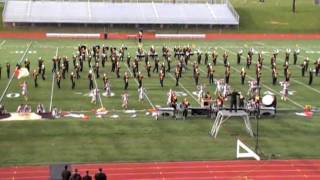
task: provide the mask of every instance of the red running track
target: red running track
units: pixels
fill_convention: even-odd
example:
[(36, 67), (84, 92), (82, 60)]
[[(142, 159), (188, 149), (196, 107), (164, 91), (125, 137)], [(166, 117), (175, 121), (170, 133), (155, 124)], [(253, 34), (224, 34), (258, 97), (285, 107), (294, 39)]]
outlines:
[[(237, 179), (242, 180), (246, 179), (273, 180), (312, 179), (320, 179), (320, 160), (282, 160), (264, 161), (239, 160), (235, 161), (212, 161), (190, 162), (176, 162), (142, 163), (122, 163), (100, 164), (88, 164), (72, 165), (72, 169), (77, 168), (83, 176), (85, 170), (89, 170), (92, 176), (99, 168), (103, 168), (104, 172), (106, 172), (109, 180), (201, 180), (224, 179)], [(49, 166), (40, 167), (22, 167), (0, 168), (0, 180), (44, 180), (49, 179)]]

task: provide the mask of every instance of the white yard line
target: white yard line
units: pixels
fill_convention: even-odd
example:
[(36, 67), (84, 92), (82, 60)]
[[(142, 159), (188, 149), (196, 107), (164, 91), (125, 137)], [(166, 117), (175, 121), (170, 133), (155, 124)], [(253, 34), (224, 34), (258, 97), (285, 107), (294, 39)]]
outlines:
[(2, 47), (6, 42), (6, 40), (3, 40), (0, 45), (0, 50)]
[[(55, 76), (55, 72), (53, 72), (52, 75), (52, 84), (51, 91), (50, 102), (49, 109), (51, 113), (52, 110), (52, 106), (53, 98), (54, 88)], [(58, 53), (59, 49), (57, 46), (56, 50), (55, 57), (58, 57)]]
[[(145, 95), (149, 103), (154, 110), (155, 108), (155, 107), (153, 103), (151, 101), (146, 93), (145, 94)], [(133, 75), (130, 69), (126, 63), (124, 63), (126, 66), (128, 70), (132, 77), (133, 77)], [(136, 79), (135, 77), (134, 79), (137, 84), (139, 84), (137, 80)]]
[[(0, 103), (2, 102), (3, 98), (5, 95), (7, 91), (10, 86), (13, 79), (15, 75), (15, 71), (14, 70), (10, 78), (10, 79), (7, 84), (7, 85), (0, 98)], [(24, 59), (27, 54), (27, 53), (29, 50), (32, 44), (32, 40), (28, 45), (25, 51), (24, 52), (24, 53), (18, 61), (17, 63), (20, 64), (21, 64), (21, 63)]]
[[(270, 87), (266, 85), (261, 83), (262, 86), (271, 91), (281, 96), (281, 94), (275, 90)], [(297, 102), (289, 98), (288, 99), (289, 101), (298, 107), (303, 108), (304, 108), (304, 106)], [(236, 53), (227, 49), (223, 47), (219, 47), (219, 48), (229, 52), (235, 55), (236, 55)], [(240, 73), (240, 69), (239, 71), (238, 69), (233, 67), (232, 65), (231, 68), (238, 72), (239, 73)], [(252, 77), (248, 75), (247, 75), (251, 80), (255, 80), (256, 79)]]
[[(181, 82), (179, 82), (179, 86), (183, 88), (185, 92), (186, 91), (199, 105), (201, 105), (197, 98), (194, 97), (192, 93), (185, 88)], [(169, 74), (171, 78), (175, 81), (175, 79), (172, 75), (171, 73), (166, 73)]]

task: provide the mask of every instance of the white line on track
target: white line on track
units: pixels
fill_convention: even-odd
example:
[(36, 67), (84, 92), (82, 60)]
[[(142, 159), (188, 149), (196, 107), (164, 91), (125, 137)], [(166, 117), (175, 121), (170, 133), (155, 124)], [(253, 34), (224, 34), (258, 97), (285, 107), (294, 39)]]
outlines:
[[(136, 83), (139, 84), (137, 80), (135, 79), (137, 78), (134, 78), (132, 73), (130, 69), (126, 63), (124, 63), (132, 77), (133, 77)], [(147, 94), (145, 94), (146, 97), (149, 103), (154, 110), (155, 108), (155, 106), (154, 105), (149, 98)]]
[[(281, 96), (281, 94), (275, 90), (270, 87), (266, 85), (261, 83), (262, 85), (263, 86), (267, 89)], [(288, 99), (289, 101), (297, 106), (297, 107), (304, 108), (304, 106), (297, 102), (289, 98)], [(220, 47), (220, 48), (233, 54), (236, 55), (236, 53), (227, 49), (223, 47)], [(230, 67), (233, 69), (239, 73), (240, 73), (240, 69), (239, 71), (238, 69), (233, 67), (233, 66)], [(252, 77), (248, 75), (247, 75), (251, 80), (255, 80), (256, 79)]]

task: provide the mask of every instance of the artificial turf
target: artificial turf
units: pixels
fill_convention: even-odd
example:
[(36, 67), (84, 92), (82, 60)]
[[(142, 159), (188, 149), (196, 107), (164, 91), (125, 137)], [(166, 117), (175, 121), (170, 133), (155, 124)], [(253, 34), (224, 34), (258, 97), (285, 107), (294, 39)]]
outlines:
[[(135, 119), (122, 112), (120, 95), (124, 92), (122, 79), (117, 79), (114, 73), (110, 73), (110, 61), (106, 68), (100, 70), (107, 73), (110, 78), (114, 97), (102, 97), (102, 103), (110, 112), (106, 118), (96, 119), (90, 110), (99, 108), (99, 105), (90, 104), (90, 98), (76, 93), (88, 94), (87, 63), (80, 80), (76, 82), (76, 89), (72, 91), (69, 77), (62, 82), (62, 89), (54, 88), (53, 105), (58, 107), (65, 111), (84, 111), (93, 117), (88, 121), (66, 119), (49, 121), (0, 122), (0, 153), (2, 157), (0, 161), (1, 166), (29, 164), (44, 164), (66, 162), (72, 162), (81, 163), (85, 162), (146, 161), (169, 161), (231, 159), (235, 159), (235, 140), (238, 136), (253, 148), (256, 140), (247, 134), (241, 121), (228, 121), (215, 140), (208, 135), (213, 120), (206, 118), (192, 118), (185, 121), (169, 119), (156, 121), (150, 116), (145, 115), (145, 110), (150, 108), (154, 105), (166, 106), (167, 94), (170, 88), (174, 90), (184, 92), (193, 106), (199, 106), (192, 92), (196, 90), (192, 77), (191, 69), (182, 75), (181, 86), (175, 87), (175, 80), (168, 74), (165, 79), (165, 88), (160, 88), (158, 74), (154, 73), (151, 78), (146, 78), (146, 72), (141, 61), (141, 70), (145, 77), (144, 84), (150, 101), (138, 102), (137, 83), (130, 78), (129, 89), (129, 109), (139, 110)], [(308, 76), (302, 79), (299, 66), (290, 65), (292, 77), (290, 89), (296, 92), (289, 98), (296, 103), (279, 101), (278, 106), (280, 110), (276, 118), (264, 117), (260, 122), (261, 138), (260, 149), (263, 153), (265, 158), (293, 159), (298, 158), (316, 158), (320, 147), (318, 143), (319, 116), (317, 112), (312, 120), (296, 116), (293, 112), (302, 111), (301, 106), (308, 104), (318, 108), (320, 84), (319, 78), (315, 77), (312, 87), (307, 85)], [(224, 70), (221, 57), (224, 51), (228, 51), (230, 63), (232, 67), (231, 82), (232, 87), (245, 93), (249, 85), (241, 85), (238, 71), (245, 63), (244, 57), (240, 66), (236, 65), (236, 58), (234, 53), (241, 49), (246, 53), (248, 49), (252, 47), (259, 51), (264, 50), (265, 64), (262, 77), (262, 92), (269, 90), (279, 96), (280, 85), (272, 86), (271, 81), (271, 72), (269, 66), (270, 56), (274, 49), (279, 49), (280, 53), (278, 58), (279, 80), (283, 80), (282, 66), (284, 59), (284, 52), (286, 48), (301, 48), (298, 65), (307, 55), (310, 59), (310, 66), (319, 56), (319, 41), (179, 41), (174, 41), (144, 41), (144, 49), (148, 50), (153, 44), (159, 53), (164, 44), (170, 47), (189, 44), (195, 50), (199, 48), (204, 51), (216, 48), (219, 53), (218, 64), (215, 68), (215, 78), (219, 79), (224, 77)], [(52, 80), (51, 71), (51, 58), (55, 55), (58, 47), (58, 55), (71, 57), (76, 51), (79, 44), (85, 44), (90, 47), (97, 44), (119, 47), (125, 43), (131, 56), (135, 56), (137, 41), (102, 41), (80, 40), (39, 40), (33, 41), (26, 56), (31, 62), (31, 69), (36, 68), (38, 57), (44, 57), (47, 71), (47, 77), (45, 81), (39, 79), (39, 87), (34, 89), (32, 79), (28, 78), (30, 97), (28, 103), (34, 108), (38, 103), (42, 103), (48, 108), (50, 100)], [(28, 45), (32, 41), (16, 40), (6, 40), (0, 48), (0, 61), (3, 68), (0, 83), (0, 91), (3, 91), (8, 82), (5, 76), (5, 63), (10, 61), (12, 68), (22, 56)], [(23, 98), (5, 98), (3, 102), (8, 110), (14, 112), (20, 103), (25, 103)], [(19, 84), (23, 81), (14, 79), (7, 93), (20, 92)], [(200, 82), (207, 84), (205, 65), (201, 64)], [(247, 73), (254, 78), (255, 70), (253, 66)], [(210, 93), (214, 94), (215, 86), (207, 85)], [(121, 74), (128, 70), (123, 62), (121, 68)], [(97, 79), (98, 87), (102, 87), (102, 79)], [(119, 115), (118, 120), (110, 117), (115, 114)], [(251, 121), (255, 131), (255, 120)], [(174, 59), (172, 67), (177, 63)], [(191, 62), (197, 59), (193, 56)], [(180, 102), (183, 97), (178, 97)], [(256, 62), (256, 54), (253, 61)]]

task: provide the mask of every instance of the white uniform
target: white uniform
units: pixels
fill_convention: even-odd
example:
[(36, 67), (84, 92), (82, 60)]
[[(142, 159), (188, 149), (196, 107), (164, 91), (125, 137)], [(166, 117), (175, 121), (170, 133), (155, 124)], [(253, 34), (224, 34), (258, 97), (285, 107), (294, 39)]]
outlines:
[(138, 93), (139, 101), (143, 101), (144, 99), (145, 93), (145, 89), (142, 87), (138, 89)]
[(23, 83), (22, 86), (22, 94), (23, 96), (27, 96), (28, 94), (28, 88), (26, 83)]
[(122, 107), (127, 108), (128, 102), (128, 94), (126, 93), (122, 95)]
[(111, 86), (110, 82), (107, 82), (105, 86), (105, 90), (107, 91), (105, 91), (107, 96), (111, 96)]

